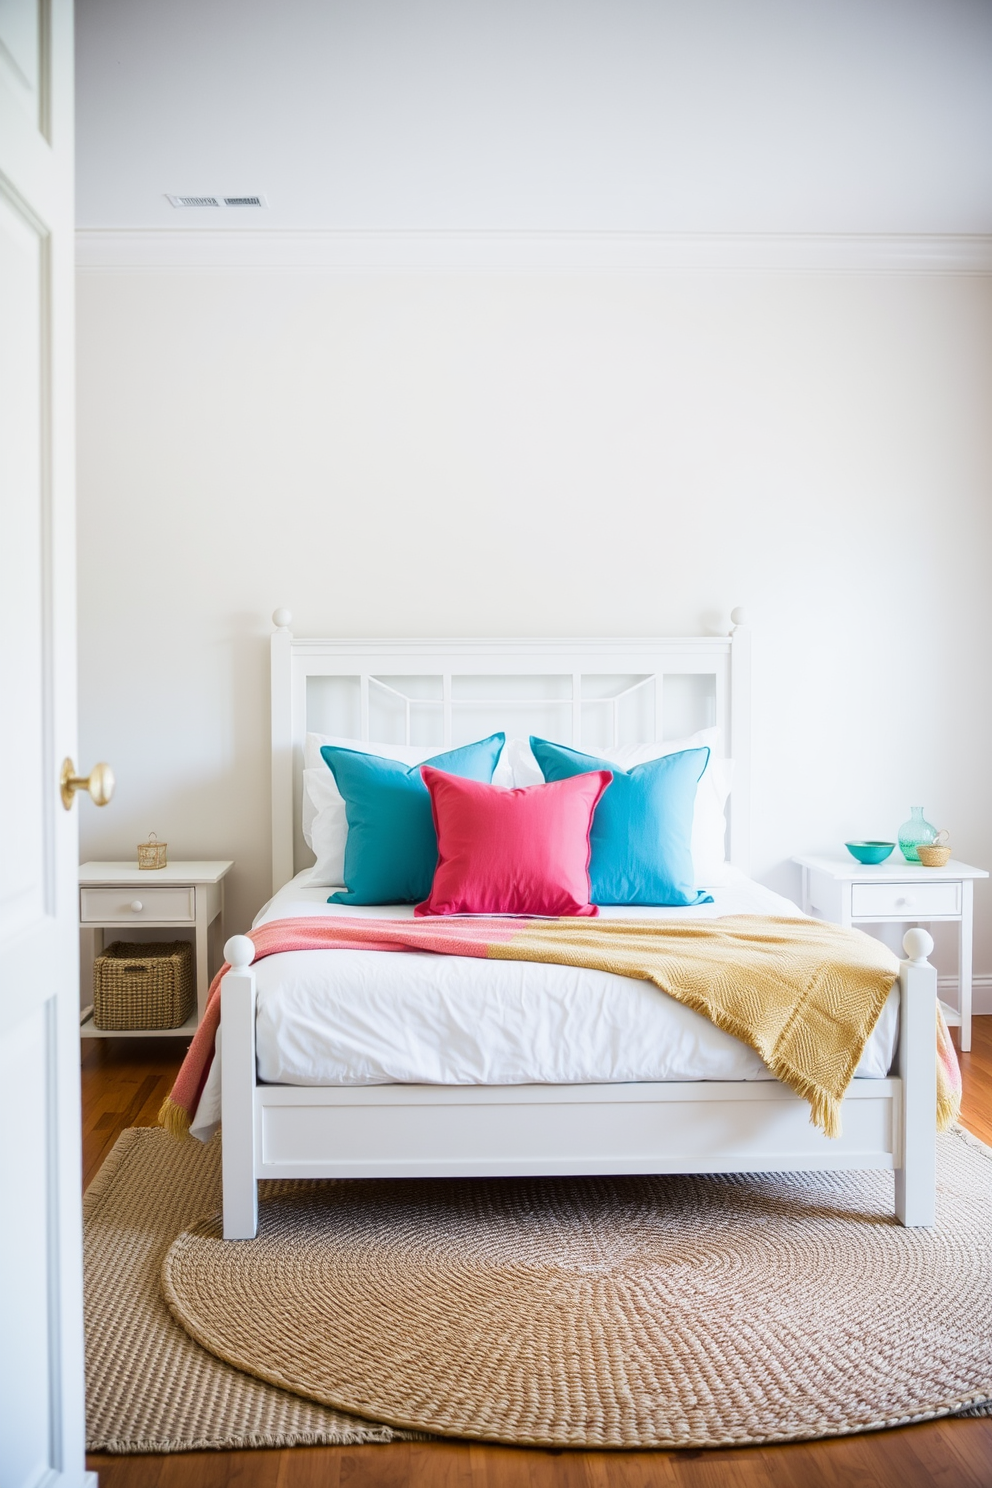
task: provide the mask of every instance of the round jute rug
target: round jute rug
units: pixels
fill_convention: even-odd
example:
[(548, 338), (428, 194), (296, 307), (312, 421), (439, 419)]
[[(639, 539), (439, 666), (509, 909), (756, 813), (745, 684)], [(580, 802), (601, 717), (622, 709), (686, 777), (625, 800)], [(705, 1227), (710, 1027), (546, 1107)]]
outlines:
[(239, 1368), (330, 1406), (383, 1422), (466, 1438), (571, 1447), (712, 1446), (840, 1435), (951, 1413), (992, 1398), (992, 1152), (958, 1131), (940, 1139), (938, 1227), (905, 1231), (893, 1221), (891, 1173), (570, 1179), (422, 1180), (300, 1184), (264, 1202), (256, 1241), (224, 1244), (215, 1218), (180, 1234), (163, 1263), (164, 1292), (174, 1314), (199, 1343)]

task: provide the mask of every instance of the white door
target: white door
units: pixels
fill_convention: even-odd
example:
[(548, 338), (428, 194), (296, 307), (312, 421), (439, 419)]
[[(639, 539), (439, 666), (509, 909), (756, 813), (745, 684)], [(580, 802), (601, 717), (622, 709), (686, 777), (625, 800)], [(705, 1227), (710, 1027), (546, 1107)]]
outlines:
[(0, 0), (0, 594), (4, 608), (0, 629), (0, 1486), (93, 1484), (85, 1471), (81, 1283), (76, 810), (63, 810), (58, 787), (63, 756), (75, 754), (73, 147), (73, 45), (71, 0)]

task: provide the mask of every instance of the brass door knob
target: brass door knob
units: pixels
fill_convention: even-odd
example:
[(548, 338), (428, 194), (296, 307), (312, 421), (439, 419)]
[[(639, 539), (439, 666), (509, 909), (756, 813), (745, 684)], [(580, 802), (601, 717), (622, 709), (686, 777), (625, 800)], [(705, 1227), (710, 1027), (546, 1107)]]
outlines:
[(93, 802), (98, 806), (106, 805), (112, 798), (115, 786), (115, 778), (112, 768), (106, 763), (99, 763), (94, 766), (88, 777), (76, 776), (74, 762), (68, 756), (63, 763), (60, 779), (60, 792), (63, 805), (67, 811), (72, 807), (76, 790), (87, 790)]

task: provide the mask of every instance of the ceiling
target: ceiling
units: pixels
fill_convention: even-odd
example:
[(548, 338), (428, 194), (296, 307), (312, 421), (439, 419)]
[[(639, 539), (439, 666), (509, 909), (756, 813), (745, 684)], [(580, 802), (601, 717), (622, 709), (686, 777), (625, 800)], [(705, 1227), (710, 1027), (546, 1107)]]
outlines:
[[(992, 233), (992, 0), (280, 0), (77, 0), (78, 222), (88, 228), (496, 229), (713, 233)], [(266, 193), (270, 209), (174, 210), (165, 193)]]

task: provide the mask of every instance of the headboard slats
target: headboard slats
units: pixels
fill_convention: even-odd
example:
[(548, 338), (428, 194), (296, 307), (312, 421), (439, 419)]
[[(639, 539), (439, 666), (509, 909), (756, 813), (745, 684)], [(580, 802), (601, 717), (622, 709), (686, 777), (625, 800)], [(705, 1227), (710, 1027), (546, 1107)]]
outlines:
[[(684, 719), (695, 708), (695, 729), (715, 722), (722, 732), (723, 750), (735, 760), (733, 789), (728, 807), (730, 859), (743, 870), (749, 866), (750, 640), (746, 627), (738, 622), (730, 636), (620, 639), (299, 639), (290, 632), (288, 612), (278, 611), (284, 619), (271, 638), (272, 747), (272, 846), (273, 890), (280, 888), (308, 860), (300, 832), (303, 741), (309, 725), (321, 732), (349, 734), (357, 720), (363, 741), (382, 739), (375, 722), (392, 716), (394, 729), (408, 743), (428, 733), (439, 749), (465, 742), (476, 717), (488, 732), (502, 726), (509, 735), (553, 731), (592, 753), (609, 742), (648, 742), (671, 737), (673, 721), (681, 732), (691, 731)], [(313, 702), (315, 688), (333, 687), (340, 678), (334, 698), (351, 697), (351, 726), (329, 727), (326, 708)], [(308, 725), (308, 709), (320, 711), (320, 723)]]

